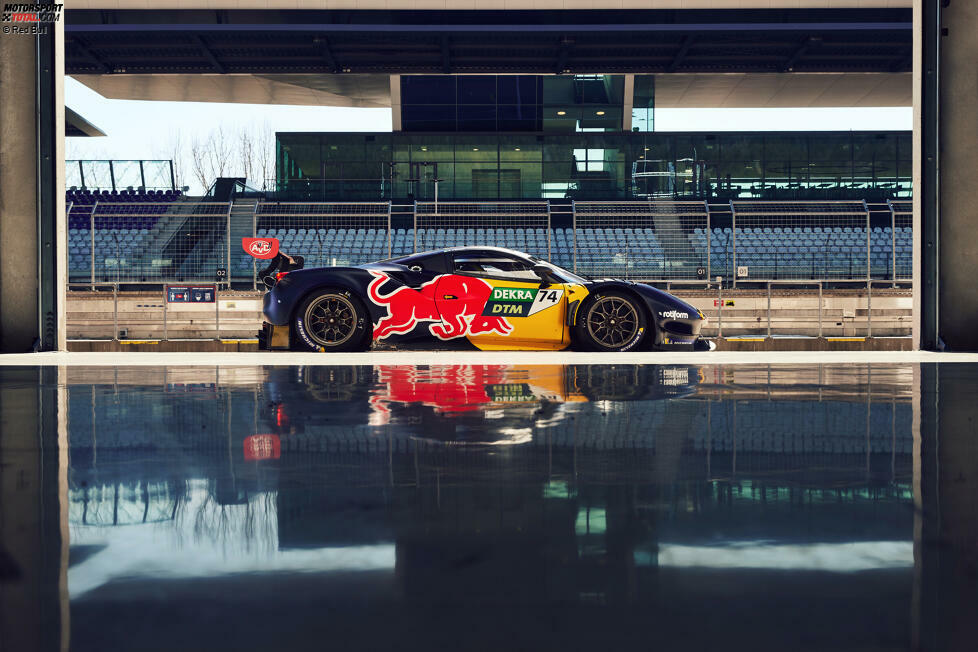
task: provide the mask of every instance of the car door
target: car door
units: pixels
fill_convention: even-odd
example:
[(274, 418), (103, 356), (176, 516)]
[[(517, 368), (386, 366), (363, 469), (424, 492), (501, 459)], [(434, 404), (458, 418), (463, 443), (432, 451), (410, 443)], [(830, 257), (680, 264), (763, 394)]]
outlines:
[(531, 261), (493, 250), (463, 250), (452, 253), (452, 273), (441, 278), (435, 292), (436, 302), (442, 322), (436, 335), (444, 338), (465, 336), (480, 349), (507, 349), (550, 350), (564, 348), (570, 343), (565, 325), (567, 291), (564, 284), (543, 284), (533, 271)]

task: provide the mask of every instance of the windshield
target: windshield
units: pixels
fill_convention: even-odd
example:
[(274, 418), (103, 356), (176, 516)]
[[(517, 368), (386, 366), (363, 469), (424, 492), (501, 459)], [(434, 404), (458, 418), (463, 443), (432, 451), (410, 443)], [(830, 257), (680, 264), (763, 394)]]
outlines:
[(574, 273), (550, 262), (531, 256), (530, 255), (530, 260), (537, 264), (541, 264), (550, 268), (565, 282), (579, 284), (584, 284), (590, 281), (588, 277)]

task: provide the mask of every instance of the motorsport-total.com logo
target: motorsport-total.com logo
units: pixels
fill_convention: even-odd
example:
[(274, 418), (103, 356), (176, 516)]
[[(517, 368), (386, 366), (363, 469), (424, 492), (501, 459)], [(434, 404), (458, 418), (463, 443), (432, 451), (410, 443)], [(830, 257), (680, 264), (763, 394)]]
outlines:
[(3, 34), (46, 34), (47, 25), (60, 20), (64, 4), (45, 4), (5, 3), (0, 18)]

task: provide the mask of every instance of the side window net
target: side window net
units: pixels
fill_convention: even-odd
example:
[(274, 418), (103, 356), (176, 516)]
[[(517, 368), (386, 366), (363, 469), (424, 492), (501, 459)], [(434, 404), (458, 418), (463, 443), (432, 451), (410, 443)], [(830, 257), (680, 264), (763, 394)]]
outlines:
[(458, 273), (499, 278), (510, 278), (517, 280), (535, 281), (539, 280), (528, 263), (514, 259), (496, 256), (467, 256), (454, 258), (454, 271)]

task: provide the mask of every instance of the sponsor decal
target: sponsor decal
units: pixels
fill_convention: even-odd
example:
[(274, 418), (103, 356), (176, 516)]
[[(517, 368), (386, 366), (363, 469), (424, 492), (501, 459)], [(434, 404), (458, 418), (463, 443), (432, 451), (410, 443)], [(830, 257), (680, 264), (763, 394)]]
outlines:
[(695, 338), (689, 338), (670, 336), (663, 336), (663, 344), (667, 344), (682, 345), (692, 344), (695, 342)]
[[(732, 307), (736, 305), (734, 300), (729, 299), (727, 300), (723, 300), (723, 307)], [(718, 299), (714, 299), (713, 302), (714, 307), (718, 307), (720, 302)]]
[(563, 289), (540, 288), (542, 289), (530, 288), (494, 287), (482, 314), (488, 316), (527, 317), (558, 304), (563, 294)]
[(279, 253), (279, 242), (277, 238), (242, 238), (242, 246), (245, 252), (258, 259), (272, 259)]
[(280, 437), (274, 434), (257, 434), (245, 438), (243, 443), (244, 453), (244, 460), (251, 461), (273, 459), (279, 459), (281, 451), (280, 444)]
[(689, 313), (675, 310), (669, 310), (671, 311), (659, 312), (660, 316), (664, 318), (675, 319), (685, 319), (690, 317)]
[[(513, 327), (502, 315), (487, 315), (483, 312), (494, 288), (484, 280), (467, 276), (447, 274), (439, 276), (416, 289), (401, 285), (388, 294), (382, 293), (381, 288), (391, 280), (387, 274), (371, 270), (370, 274), (375, 278), (368, 285), (367, 297), (374, 305), (386, 308), (388, 315), (374, 323), (373, 339), (383, 339), (391, 335), (411, 333), (419, 324), (428, 323), (428, 332), (442, 340), (494, 332), (504, 336), (512, 333)], [(436, 296), (443, 297), (436, 304)]]

